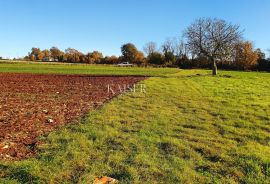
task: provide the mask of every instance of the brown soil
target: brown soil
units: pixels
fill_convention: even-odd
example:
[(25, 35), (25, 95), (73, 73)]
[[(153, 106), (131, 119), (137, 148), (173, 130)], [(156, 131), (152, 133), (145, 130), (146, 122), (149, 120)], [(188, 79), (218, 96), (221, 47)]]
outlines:
[[(71, 123), (78, 122), (79, 118), (86, 114), (92, 109), (101, 105), (115, 96), (120, 94), (119, 86), (132, 85), (144, 79), (143, 77), (126, 77), (104, 76), (68, 75), (47, 75), (0, 73), (0, 159), (21, 159), (36, 155), (36, 146), (41, 143), (36, 139), (41, 135), (45, 135), (54, 130), (66, 124)], [(108, 85), (112, 85), (111, 89), (116, 93), (108, 92)]]

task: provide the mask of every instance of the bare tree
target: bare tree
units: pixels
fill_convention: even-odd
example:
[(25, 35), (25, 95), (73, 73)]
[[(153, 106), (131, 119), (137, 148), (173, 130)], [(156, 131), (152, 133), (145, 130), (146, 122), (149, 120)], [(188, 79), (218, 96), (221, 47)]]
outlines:
[(146, 54), (149, 55), (150, 55), (157, 51), (157, 44), (154, 42), (150, 42), (146, 43), (146, 44), (143, 49)]
[(174, 48), (176, 56), (179, 57), (187, 56), (188, 55), (188, 51), (187, 44), (181, 39), (175, 39), (175, 43), (174, 47), (176, 48)]
[(161, 49), (163, 52), (164, 53), (170, 53), (174, 54), (175, 52), (175, 40), (171, 38), (167, 38), (166, 40), (161, 47)]
[(206, 18), (208, 19), (202, 18), (197, 20), (191, 25), (186, 29), (185, 35), (189, 49), (198, 56), (202, 55), (208, 58), (212, 63), (213, 70), (212, 73), (213, 75), (217, 75), (217, 67), (216, 63), (218, 60), (230, 58), (233, 53), (234, 48), (235, 44), (241, 40), (242, 32), (238, 30), (241, 28), (237, 25), (233, 25), (223, 20), (218, 19)]

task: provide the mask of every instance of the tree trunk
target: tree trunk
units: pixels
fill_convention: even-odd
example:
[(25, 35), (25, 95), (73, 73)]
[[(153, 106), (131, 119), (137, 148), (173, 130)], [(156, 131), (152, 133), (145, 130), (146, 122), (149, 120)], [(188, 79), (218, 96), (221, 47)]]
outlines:
[(217, 67), (216, 62), (212, 57), (211, 61), (212, 59), (212, 75), (215, 76), (216, 76), (218, 72), (217, 71)]

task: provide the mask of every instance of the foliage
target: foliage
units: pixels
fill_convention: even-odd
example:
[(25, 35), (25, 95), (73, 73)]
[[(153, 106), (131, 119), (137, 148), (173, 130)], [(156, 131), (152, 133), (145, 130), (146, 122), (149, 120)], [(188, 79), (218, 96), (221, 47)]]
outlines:
[(118, 64), (119, 62), (119, 61), (118, 57), (114, 56), (107, 56), (103, 59), (102, 63), (105, 64)]
[(258, 49), (255, 50), (255, 52), (256, 52), (258, 56), (258, 60), (262, 60), (266, 58), (265, 53), (261, 51), (262, 50), (258, 48)]
[(51, 51), (50, 51), (46, 49), (42, 51), (43, 53), (43, 58), (42, 59), (46, 58), (50, 58), (51, 56)]
[(103, 58), (103, 54), (102, 53), (97, 51), (93, 51), (92, 53), (88, 53), (85, 57), (86, 57), (86, 63), (93, 64), (98, 64), (102, 63)]
[(50, 57), (52, 57), (54, 61), (63, 61), (63, 57), (64, 53), (59, 49), (56, 47), (52, 47), (50, 50)]
[(235, 50), (235, 63), (234, 63), (237, 68), (244, 70), (248, 70), (253, 68), (257, 63), (259, 57), (258, 56), (257, 52), (254, 51), (253, 46), (251, 42), (245, 41), (247, 42), (241, 42), (237, 44), (236, 43)]
[(81, 60), (82, 53), (77, 50), (72, 48), (69, 48), (65, 50), (66, 57), (68, 62), (78, 63), (82, 61)]
[(158, 52), (154, 52), (150, 54), (149, 54), (147, 58), (148, 63), (158, 65), (163, 65), (165, 62), (164, 56), (160, 53)]
[(270, 60), (262, 59), (258, 60), (258, 62), (257, 69), (261, 71), (270, 71)]
[(142, 60), (144, 60), (144, 56), (142, 52), (138, 51), (135, 45), (131, 43), (126, 43), (128, 44), (124, 44), (121, 48), (122, 55), (122, 59), (124, 62), (128, 62), (140, 65), (141, 64), (145, 61)]
[(29, 57), (30, 57), (32, 61), (39, 60), (43, 59), (42, 58), (42, 53), (40, 49), (38, 48), (32, 48), (31, 53), (29, 53)]
[(165, 52), (164, 55), (164, 59), (166, 66), (176, 66), (176, 59), (177, 59), (173, 52)]

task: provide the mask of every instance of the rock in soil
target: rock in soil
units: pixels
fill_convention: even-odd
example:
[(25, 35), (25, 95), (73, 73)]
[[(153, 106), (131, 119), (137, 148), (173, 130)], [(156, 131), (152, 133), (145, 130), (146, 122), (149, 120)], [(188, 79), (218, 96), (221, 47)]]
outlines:
[(47, 123), (54, 123), (54, 120), (50, 118), (48, 120), (47, 118)]
[(8, 149), (9, 147), (9, 145), (5, 145), (2, 149)]

